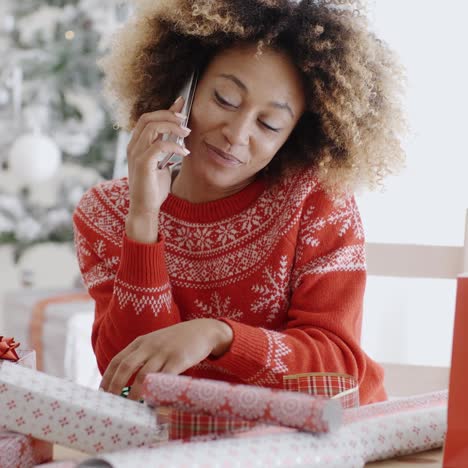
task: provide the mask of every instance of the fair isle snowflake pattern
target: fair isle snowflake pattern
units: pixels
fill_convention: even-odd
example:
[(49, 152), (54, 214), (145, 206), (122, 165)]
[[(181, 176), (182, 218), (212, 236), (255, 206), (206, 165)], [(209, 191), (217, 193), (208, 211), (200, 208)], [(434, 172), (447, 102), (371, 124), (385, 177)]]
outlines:
[(105, 191), (105, 196), (110, 206), (113, 206), (121, 213), (127, 216), (129, 208), (129, 193), (128, 178), (123, 178), (118, 180), (118, 183), (114, 184), (112, 190)]
[[(115, 277), (118, 265), (120, 264), (120, 257), (116, 256), (108, 257), (105, 256), (106, 250), (106, 243), (101, 239), (96, 240), (91, 248), (83, 235), (75, 229), (74, 238), (77, 254), (78, 263), (81, 270), (84, 284), (90, 289), (100, 285), (108, 281), (113, 281)], [(94, 264), (91, 268), (87, 269), (86, 266), (94, 256), (100, 258), (99, 262)]]
[(211, 295), (210, 304), (206, 304), (197, 298), (194, 302), (195, 306), (201, 310), (199, 311), (194, 310), (187, 313), (186, 320), (191, 320), (201, 318), (225, 318), (233, 320), (240, 321), (243, 316), (243, 312), (231, 306), (231, 300), (230, 296), (226, 296), (223, 300), (219, 292), (215, 292)]
[[(80, 202), (80, 209), (76, 211), (76, 215), (87, 227), (93, 231), (100, 237), (120, 248), (122, 245), (123, 234), (125, 229), (125, 222), (128, 211), (128, 186), (126, 179), (120, 179), (103, 182), (96, 187), (89, 190), (85, 193)], [(124, 207), (122, 204), (124, 199), (127, 199)]]
[(254, 385), (265, 386), (275, 386), (282, 385), (282, 379), (283, 375), (288, 374), (289, 370), (288, 366), (284, 363), (284, 357), (292, 352), (291, 348), (285, 343), (286, 335), (275, 331), (259, 328), (266, 336), (267, 342), (267, 348), (266, 359), (263, 367), (255, 374), (246, 380), (246, 383)]
[(340, 204), (337, 210), (333, 211), (327, 218), (327, 223), (339, 227), (338, 236), (343, 237), (352, 228), (355, 238), (360, 240), (364, 239), (364, 232), (363, 227), (356, 202), (354, 197), (350, 197)]
[(262, 236), (276, 225), (280, 225), (281, 233), (288, 231), (297, 220), (291, 214), (297, 212), (304, 200), (309, 194), (317, 189), (317, 182), (313, 180), (299, 180), (306, 177), (302, 174), (291, 176), (282, 181), (281, 186), (275, 186), (265, 190), (251, 206), (239, 214), (212, 223), (199, 223), (182, 220), (166, 213), (160, 213), (160, 230), (165, 237), (169, 250), (198, 255), (231, 249), (241, 243), (245, 243)]
[(327, 223), (325, 217), (315, 216), (316, 206), (310, 206), (303, 215), (300, 227), (300, 241), (297, 247), (296, 259), (299, 260), (303, 257), (305, 249), (311, 247), (318, 247), (320, 244), (319, 235), (320, 231), (326, 227)]
[(220, 243), (225, 246), (227, 243), (232, 242), (236, 240), (238, 234), (238, 230), (236, 229), (234, 225), (226, 224), (220, 226), (215, 232), (216, 242)]
[(320, 242), (317, 234), (326, 226), (326, 222), (325, 218), (321, 217), (314, 217), (314, 213), (316, 210), (316, 206), (310, 206), (306, 211), (303, 216), (301, 223), (301, 240), (305, 245), (315, 247), (319, 246)]
[(120, 257), (114, 256), (106, 259), (94, 265), (87, 271), (83, 272), (83, 281), (87, 288), (90, 289), (94, 288), (106, 282), (111, 281), (115, 279), (117, 268), (120, 263)]
[(289, 285), (289, 277), (288, 260), (286, 256), (282, 256), (279, 263), (279, 268), (273, 270), (270, 266), (267, 266), (263, 274), (264, 283), (255, 285), (250, 289), (259, 296), (261, 297), (250, 306), (253, 313), (263, 313), (267, 316), (265, 318), (267, 323), (271, 323), (280, 313), (288, 307)]
[(320, 238), (321, 232), (329, 226), (333, 226), (338, 228), (337, 236), (342, 237), (352, 230), (354, 237), (359, 240), (364, 239), (364, 232), (359, 212), (354, 197), (350, 197), (336, 204), (336, 208), (326, 217), (316, 215), (316, 206), (310, 206), (303, 214), (300, 229), (300, 241), (298, 244), (296, 258), (298, 261), (302, 260), (305, 251), (311, 247), (319, 247), (321, 243)]
[(117, 298), (120, 309), (124, 309), (129, 304), (135, 310), (136, 315), (140, 315), (144, 309), (149, 308), (156, 318), (158, 316), (164, 306), (166, 308), (168, 313), (171, 313), (171, 307), (172, 295), (169, 282), (160, 287), (138, 287), (127, 283), (117, 278), (116, 277), (114, 289), (114, 292)]
[(212, 230), (208, 227), (197, 226), (192, 235), (193, 237), (195, 247), (200, 251), (204, 251), (211, 250), (214, 244), (214, 240), (212, 238)]
[(315, 274), (322, 275), (331, 272), (356, 271), (366, 271), (365, 252), (364, 245), (359, 244), (342, 247), (334, 251), (327, 255), (319, 257), (308, 263), (294, 272), (292, 279), (293, 289), (297, 289), (305, 275), (310, 275)]
[(95, 241), (93, 245), (94, 249), (94, 251), (99, 258), (103, 258), (105, 255), (106, 250), (106, 246), (105, 242), (101, 239), (99, 239)]
[(86, 264), (88, 260), (92, 255), (92, 251), (90, 250), (88, 242), (85, 237), (81, 234), (79, 230), (75, 229), (74, 232), (74, 238), (75, 248), (77, 255), (78, 264), (81, 270), (84, 270)]

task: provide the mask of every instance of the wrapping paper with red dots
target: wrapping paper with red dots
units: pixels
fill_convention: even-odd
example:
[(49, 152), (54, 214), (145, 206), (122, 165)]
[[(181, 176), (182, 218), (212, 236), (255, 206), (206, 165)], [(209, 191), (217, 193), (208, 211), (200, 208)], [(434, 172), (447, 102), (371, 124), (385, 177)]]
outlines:
[(0, 413), (2, 417), (2, 425), (9, 430), (31, 435), (39, 439), (59, 444), (91, 454), (108, 452), (154, 444), (167, 439), (167, 428), (157, 423), (153, 411), (146, 405), (111, 394), (90, 389), (77, 384), (5, 361), (0, 361)]

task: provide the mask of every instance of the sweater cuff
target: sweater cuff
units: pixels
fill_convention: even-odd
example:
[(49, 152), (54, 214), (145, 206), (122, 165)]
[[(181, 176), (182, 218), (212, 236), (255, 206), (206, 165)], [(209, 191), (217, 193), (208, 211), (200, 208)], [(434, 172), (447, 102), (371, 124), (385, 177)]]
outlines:
[(252, 376), (258, 373), (258, 371), (264, 368), (263, 357), (268, 355), (268, 345), (265, 333), (259, 328), (244, 324), (225, 318), (218, 319), (224, 322), (232, 328), (233, 332), (233, 340), (228, 351), (218, 358), (208, 356), (207, 360), (211, 364), (224, 369), (244, 380), (248, 380)]
[(122, 280), (130, 284), (137, 284), (141, 286), (151, 286), (163, 284), (169, 281), (165, 260), (164, 251), (164, 237), (160, 235), (157, 242), (151, 244), (141, 243), (135, 241), (131, 239), (124, 233), (121, 255), (121, 260), (117, 276)]

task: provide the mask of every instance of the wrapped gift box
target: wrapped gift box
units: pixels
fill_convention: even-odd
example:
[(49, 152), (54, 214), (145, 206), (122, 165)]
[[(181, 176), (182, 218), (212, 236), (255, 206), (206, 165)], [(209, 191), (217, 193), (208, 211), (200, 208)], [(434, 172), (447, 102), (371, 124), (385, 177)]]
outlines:
[(9, 431), (0, 431), (0, 468), (30, 468), (36, 465), (52, 460), (53, 450), (52, 445), (48, 442), (37, 440), (30, 436), (25, 435)]
[[(34, 466), (51, 460), (53, 453), (53, 447), (51, 443), (38, 440), (28, 435), (21, 434), (5, 430), (6, 428), (0, 423), (0, 468), (29, 468)], [(0, 337), (0, 346), (1, 352), (0, 359), (18, 359), (10, 362), (31, 369), (35, 369), (36, 365), (36, 355), (34, 351), (18, 349), (19, 343), (15, 343), (14, 338), (8, 338)]]
[(30, 369), (36, 369), (36, 354), (34, 350), (28, 350), (19, 349), (17, 352), (19, 359), (16, 363), (18, 365), (29, 368)]
[[(321, 433), (336, 429), (341, 424), (342, 409), (339, 401), (293, 392), (204, 379), (196, 379), (185, 376), (156, 373), (146, 375), (143, 388), (143, 397), (148, 404), (158, 407), (156, 411), (161, 415), (161, 406), (168, 415), (168, 421), (171, 426), (171, 438), (174, 438), (174, 426), (179, 429), (183, 423), (182, 439), (197, 435), (196, 431), (203, 419), (200, 415), (206, 415), (213, 419), (212, 424), (206, 424), (207, 429), (225, 428), (227, 432), (235, 432), (225, 423), (231, 418), (235, 423), (244, 421), (291, 427), (311, 432)], [(241, 429), (235, 424), (234, 429)]]
[(77, 289), (61, 290), (45, 290), (25, 289), (5, 293), (3, 307), (4, 330), (11, 336), (13, 336), (26, 347), (37, 350), (37, 368), (51, 375), (72, 380), (82, 385), (97, 389), (101, 378), (91, 345), (91, 331), (94, 318), (94, 301), (88, 296), (84, 290)]
[(0, 361), (0, 412), (3, 424), (8, 429), (85, 452), (93, 454), (158, 443), (167, 439), (166, 427), (158, 424), (152, 410), (143, 404), (101, 391), (93, 390), (71, 382), (14, 364), (8, 361)]

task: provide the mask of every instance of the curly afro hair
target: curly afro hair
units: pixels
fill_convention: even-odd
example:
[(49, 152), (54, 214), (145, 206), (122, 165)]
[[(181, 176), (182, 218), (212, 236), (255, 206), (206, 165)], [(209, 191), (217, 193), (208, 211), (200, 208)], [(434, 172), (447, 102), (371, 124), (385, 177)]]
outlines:
[(393, 52), (369, 28), (360, 0), (138, 0), (133, 16), (114, 36), (110, 53), (99, 62), (105, 74), (105, 92), (111, 105), (115, 108), (116, 122), (121, 128), (131, 129), (143, 113), (168, 108), (195, 67), (202, 72), (212, 57), (221, 51), (242, 43), (256, 44), (259, 55), (265, 47), (287, 52), (303, 77), (306, 93), (306, 109), (287, 140), (264, 171), (269, 177), (278, 178), (287, 167), (313, 168), (325, 190), (336, 194), (355, 191), (361, 188), (375, 189), (382, 185), (384, 177), (401, 169), (405, 159), (400, 140), (406, 130), (406, 122), (402, 108), (404, 74)]

